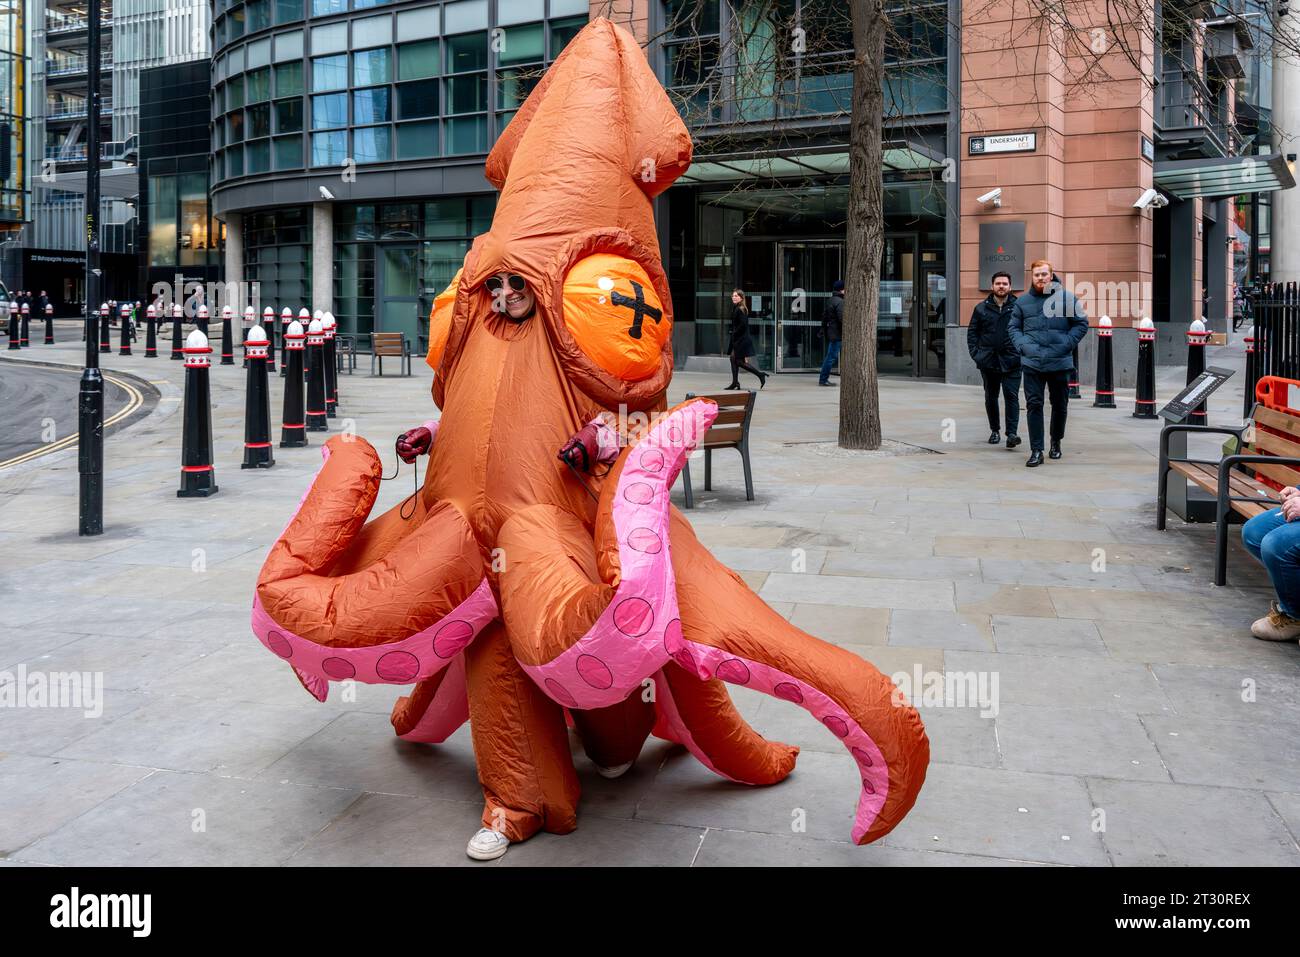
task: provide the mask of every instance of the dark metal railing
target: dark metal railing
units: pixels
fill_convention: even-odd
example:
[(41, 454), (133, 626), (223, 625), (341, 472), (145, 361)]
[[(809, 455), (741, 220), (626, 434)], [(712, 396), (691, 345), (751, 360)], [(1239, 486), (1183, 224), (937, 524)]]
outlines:
[(1248, 305), (1247, 312), (1253, 325), (1253, 351), (1248, 341), (1243, 417), (1248, 415), (1255, 400), (1255, 387), (1260, 377), (1271, 376), (1300, 380), (1300, 287), (1295, 281), (1284, 284), (1267, 284), (1247, 291), (1245, 295)]

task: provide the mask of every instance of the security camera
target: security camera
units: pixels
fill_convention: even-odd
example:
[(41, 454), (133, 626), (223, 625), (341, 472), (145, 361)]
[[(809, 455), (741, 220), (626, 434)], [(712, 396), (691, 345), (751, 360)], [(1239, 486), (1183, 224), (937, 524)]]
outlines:
[(1168, 198), (1153, 188), (1147, 188), (1132, 206), (1137, 209), (1160, 208), (1166, 207), (1169, 203)]
[(1002, 188), (998, 187), (978, 197), (977, 201), (983, 204), (990, 204), (995, 207), (1001, 207)]
[(331, 200), (336, 199), (334, 195), (325, 185), (319, 186), (319, 191), (322, 198), (326, 200)]

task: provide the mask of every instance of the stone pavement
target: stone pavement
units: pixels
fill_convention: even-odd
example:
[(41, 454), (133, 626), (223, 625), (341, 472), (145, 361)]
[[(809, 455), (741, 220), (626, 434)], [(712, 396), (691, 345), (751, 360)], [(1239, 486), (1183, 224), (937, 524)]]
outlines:
[[(584, 792), (577, 832), (540, 836), (511, 850), (501, 863), (687, 865), (1300, 864), (1300, 647), (1254, 641), (1247, 626), (1268, 607), (1267, 579), (1234, 542), (1227, 588), (1210, 586), (1212, 528), (1172, 522), (1164, 534), (1152, 528), (1157, 423), (1132, 420), (1130, 394), (1111, 412), (1072, 403), (1064, 460), (1025, 470), (1026, 450), (988, 447), (979, 389), (887, 379), (881, 388), (886, 436), (930, 451), (887, 457), (833, 452), (837, 394), (806, 377), (774, 377), (759, 398), (753, 430), (757, 501), (746, 503), (736, 457), (721, 453), (711, 494), (695, 470), (699, 506), (690, 515), (703, 540), (792, 622), (895, 673), (969, 675), (998, 683), (994, 717), (972, 702), (920, 701), (933, 749), (928, 779), (912, 814), (884, 841), (862, 849), (847, 843), (858, 778), (832, 736), (796, 706), (732, 689), (744, 713), (763, 733), (803, 747), (795, 774), (780, 786), (754, 790), (719, 780), (679, 748), (652, 740), (625, 778), (606, 782), (575, 754)], [(460, 864), (482, 808), (467, 727), (437, 748), (396, 741), (387, 718), (398, 689), (359, 685), (354, 701), (315, 702), (249, 632), (248, 608), (259, 564), (320, 461), (318, 449), (278, 450), (273, 471), (241, 472), (243, 370), (213, 366), (218, 496), (178, 501), (180, 362), (108, 356), (104, 366), (151, 379), (163, 396), (148, 418), (107, 439), (105, 535), (85, 541), (76, 536), (76, 455), (67, 451), (0, 472), (0, 670), (102, 672), (103, 716), (66, 708), (0, 710), (0, 864)], [(392, 462), (391, 438), (430, 415), (429, 371), (418, 364), (414, 378), (370, 379), (341, 377), (341, 413)], [(675, 378), (672, 397), (720, 388), (726, 377), (694, 373)], [(1239, 381), (1213, 398), (1212, 422), (1240, 419)], [(18, 360), (80, 361), (77, 343), (19, 353)], [(384, 485), (378, 508), (387, 508), (412, 491), (411, 471)], [(1210, 364), (1241, 363), (1240, 348), (1212, 349)], [(1182, 370), (1163, 369), (1159, 398), (1171, 396)]]

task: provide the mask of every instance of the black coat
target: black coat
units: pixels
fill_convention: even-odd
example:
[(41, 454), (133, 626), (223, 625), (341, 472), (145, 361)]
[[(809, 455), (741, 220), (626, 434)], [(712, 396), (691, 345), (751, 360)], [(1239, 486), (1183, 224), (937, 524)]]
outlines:
[(749, 314), (742, 306), (734, 306), (730, 322), (730, 332), (726, 351), (728, 355), (734, 354), (743, 359), (754, 355), (755, 349), (749, 333)]
[(1044, 294), (1040, 295), (1030, 288), (1017, 299), (1008, 324), (1008, 333), (1020, 354), (1023, 367), (1040, 372), (1055, 372), (1068, 371), (1073, 368), (1073, 350), (1087, 334), (1089, 326), (1086, 312), (1073, 294), (1065, 290), (1054, 275)]
[(980, 369), (987, 371), (1010, 372), (1020, 368), (1020, 357), (1008, 333), (1008, 325), (1017, 296), (1009, 294), (1000, 308), (991, 293), (985, 300), (977, 304), (972, 313), (967, 336), (970, 355)]
[(833, 293), (825, 306), (822, 318), (822, 328), (827, 343), (842, 341), (843, 310), (844, 306), (844, 296), (838, 293)]

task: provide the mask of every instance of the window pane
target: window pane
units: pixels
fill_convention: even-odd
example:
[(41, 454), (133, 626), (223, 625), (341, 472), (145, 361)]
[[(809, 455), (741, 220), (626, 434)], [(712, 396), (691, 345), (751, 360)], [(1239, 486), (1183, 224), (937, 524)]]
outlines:
[(388, 48), (363, 51), (353, 54), (353, 86), (365, 86), (389, 82), (391, 78), (389, 54)]
[(276, 0), (276, 14), (275, 18), (277, 23), (286, 23), (303, 19), (303, 0)]
[(299, 62), (281, 64), (275, 67), (275, 93), (276, 97), (301, 94), (303, 90), (303, 64)]
[(448, 89), (448, 114), (480, 112), (486, 110), (486, 75), (478, 75), (455, 77), (447, 79)]
[(424, 121), (422, 122), (402, 124), (397, 127), (397, 159), (407, 159), (438, 156), (438, 133), (436, 121)]
[(399, 117), (405, 119), (419, 117), (437, 116), (439, 112), (438, 103), (438, 89), (436, 80), (427, 80), (397, 85)]
[(246, 109), (246, 134), (248, 138), (253, 139), (270, 135), (270, 104), (262, 104)]
[(319, 16), (334, 13), (344, 12), (347, 9), (346, 0), (312, 0), (312, 15)]
[(244, 106), (244, 80), (243, 76), (238, 76), (231, 79), (227, 85), (227, 96), (226, 109), (235, 109)]
[(487, 29), (488, 23), (487, 0), (461, 0), (461, 2), (449, 3), (444, 6), (445, 27), (447, 32), (468, 31), (478, 29)]
[[(539, 66), (533, 68), (501, 71), (498, 75), (497, 91), (498, 89), (497, 110), (515, 110), (521, 105), (540, 79), (543, 71)], [(502, 120), (502, 129), (507, 120)]]
[(270, 63), (271, 39), (267, 37), (249, 44), (247, 51), (247, 63), (249, 68), (254, 68), (264, 66)]
[(230, 114), (227, 118), (227, 130), (228, 134), (227, 139), (228, 143), (234, 144), (242, 142), (244, 138), (244, 118), (242, 112), (238, 111)]
[(387, 87), (355, 91), (353, 92), (353, 123), (358, 125), (387, 122), (391, 120), (390, 110), (389, 91)]
[(487, 134), (486, 117), (479, 116), (453, 119), (448, 121), (448, 154), (482, 153), (487, 149)]
[(418, 9), (399, 12), (397, 16), (397, 40), (413, 40), (436, 36), (440, 35), (439, 16), (439, 10), (435, 7), (427, 9)]
[(264, 140), (254, 143), (250, 143), (246, 148), (246, 171), (250, 174), (269, 171), (270, 165), (270, 140)]
[[(586, 15), (569, 19), (551, 21), (551, 40), (550, 57), (554, 60), (568, 43), (589, 22)], [(552, 0), (552, 8), (554, 13), (554, 0)]]
[(501, 48), (498, 52), (498, 62), (503, 65), (519, 63), (541, 63), (545, 57), (544, 36), (542, 24), (536, 24), (522, 27), (517, 27), (504, 30), (501, 35)]
[(334, 56), (315, 58), (312, 62), (312, 91), (319, 92), (346, 88), (347, 84), (347, 54), (342, 54)]
[(246, 74), (246, 98), (248, 103), (255, 103), (270, 99), (270, 68), (266, 67)]
[(300, 132), (303, 128), (303, 102), (301, 98), (293, 98), (285, 100), (277, 101), (275, 105), (276, 119), (276, 131), (281, 133), (290, 132)]
[(312, 28), (311, 35), (312, 54), (319, 54), (343, 51), (348, 50), (347, 27), (346, 21)]
[(249, 0), (245, 5), (246, 27), (249, 33), (270, 27), (270, 9), (269, 0)]
[(439, 41), (435, 39), (420, 42), (405, 44), (398, 47), (398, 79), (403, 80), (436, 76), (439, 72)]
[[(589, 5), (586, 0), (551, 0), (550, 11), (552, 18), (570, 14), (582, 14), (584, 21), (588, 14)], [(716, 20), (717, 0), (705, 0), (704, 6), (711, 6), (714, 12), (714, 28), (716, 32)]]
[(302, 135), (291, 135), (274, 139), (275, 166), (276, 170), (302, 168)]
[(311, 162), (313, 166), (341, 165), (344, 161), (346, 156), (346, 132), (312, 133), (312, 153)]
[(447, 51), (447, 72), (456, 73), (485, 69), (487, 65), (487, 33), (477, 33), (447, 38), (445, 42)]
[(312, 97), (312, 129), (330, 129), (347, 127), (347, 95), (343, 93)]
[(544, 19), (543, 0), (498, 0), (498, 6), (497, 23), (502, 25), (527, 22)]
[(388, 1), (386, 0), (353, 0), (354, 9), (365, 9), (377, 6)]
[(354, 156), (357, 163), (363, 163), (385, 161), (391, 158), (390, 145), (390, 127), (385, 126), (361, 128), (353, 130), (354, 150)]
[(277, 34), (274, 39), (275, 45), (274, 57), (277, 63), (292, 60), (301, 60), (303, 53), (303, 33), (301, 29), (287, 33)]
[(241, 146), (226, 150), (227, 164), (227, 176), (232, 177), (243, 175), (244, 168), (243, 157), (243, 148)]
[(177, 179), (171, 176), (149, 177), (149, 231), (148, 240), (150, 266), (174, 266), (177, 261)]
[(392, 19), (390, 15), (385, 15), (357, 20), (353, 22), (353, 30), (352, 43), (353, 47), (364, 47), (384, 45), (389, 44), (392, 40)]

